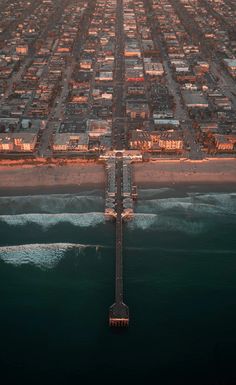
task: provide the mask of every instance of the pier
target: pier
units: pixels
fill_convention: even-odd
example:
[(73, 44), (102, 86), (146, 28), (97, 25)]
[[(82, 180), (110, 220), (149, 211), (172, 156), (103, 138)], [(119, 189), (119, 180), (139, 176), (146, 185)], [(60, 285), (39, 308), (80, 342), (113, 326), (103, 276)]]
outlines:
[(117, 152), (116, 155), (115, 167), (116, 173), (116, 195), (115, 199), (116, 209), (116, 249), (115, 247), (116, 255), (116, 260), (115, 283), (115, 303), (110, 307), (109, 314), (109, 325), (111, 326), (120, 327), (129, 326), (129, 309), (127, 305), (123, 302), (123, 230), (122, 232), (123, 224), (123, 220), (122, 216), (123, 212), (122, 180), (123, 180), (123, 155), (121, 152)]
[(105, 161), (106, 177), (105, 210), (105, 219), (115, 221), (116, 231), (116, 235), (115, 256), (116, 260), (115, 267), (115, 301), (109, 310), (109, 325), (113, 327), (125, 327), (129, 325), (129, 309), (123, 300), (124, 293), (123, 292), (123, 233), (125, 221), (132, 220), (134, 214), (134, 202), (137, 198), (137, 189), (135, 185), (133, 185), (132, 170), (132, 162), (142, 161), (142, 156), (138, 151), (118, 150), (114, 150), (100, 156), (100, 160)]

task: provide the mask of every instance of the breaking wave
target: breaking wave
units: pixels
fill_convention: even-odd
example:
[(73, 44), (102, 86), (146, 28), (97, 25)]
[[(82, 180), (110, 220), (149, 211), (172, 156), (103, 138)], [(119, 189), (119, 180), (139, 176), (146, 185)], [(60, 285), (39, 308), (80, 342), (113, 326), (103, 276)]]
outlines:
[(28, 244), (13, 246), (8, 246), (0, 247), (0, 259), (6, 263), (12, 264), (16, 266), (28, 264), (32, 264), (38, 267), (43, 268), (50, 269), (56, 266), (59, 262), (65, 255), (67, 251), (74, 250), (77, 256), (86, 249), (91, 248), (95, 249), (95, 252), (99, 252), (97, 251), (104, 246), (96, 245), (88, 245), (68, 243), (56, 243), (52, 244)]
[(218, 193), (210, 194), (190, 193), (186, 197), (164, 198), (146, 200), (142, 200), (138, 202), (137, 207), (137, 213), (150, 213), (154, 214), (169, 213), (177, 214), (176, 213), (186, 214), (186, 213), (198, 216), (204, 215), (204, 216), (208, 215), (227, 214), (236, 215), (236, 193), (226, 194)]
[(7, 214), (36, 213), (49, 213), (53, 214), (60, 213), (77, 213), (89, 211), (98, 211), (103, 210), (104, 202), (103, 198), (96, 190), (91, 193), (87, 193), (86, 195), (68, 194), (35, 195), (23, 196), (18, 196), (0, 197), (0, 210), (1, 214)]
[(102, 213), (92, 212), (94, 213), (85, 213), (75, 214), (71, 213), (51, 214), (29, 214), (7, 215), (0, 215), (0, 222), (3, 222), (11, 226), (23, 226), (29, 224), (35, 224), (40, 226), (45, 230), (51, 227), (61, 223), (66, 223), (70, 224), (74, 226), (83, 227), (94, 227), (105, 222), (104, 214)]
[(156, 198), (158, 197), (152, 196), (156, 199), (142, 200), (138, 201), (136, 208), (136, 213), (133, 221), (128, 224), (128, 229), (133, 230), (138, 229), (147, 230), (176, 231), (188, 234), (199, 234), (213, 227), (215, 223), (214, 218), (220, 217), (222, 221), (224, 220), (228, 220), (236, 215), (236, 193), (191, 193), (184, 197)]
[[(139, 198), (135, 208), (135, 218), (128, 223), (128, 230), (133, 231), (139, 229), (143, 230), (176, 231), (183, 232), (189, 234), (198, 234), (207, 230), (210, 226), (214, 226), (214, 218), (220, 218), (221, 220), (230, 221), (236, 214), (236, 193), (211, 193), (189, 192), (184, 196), (176, 196), (176, 189), (162, 187), (164, 188), (143, 190), (139, 191)], [(60, 194), (13, 197), (0, 197), (0, 224), (10, 226), (20, 226), (35, 225), (40, 226), (43, 231), (59, 224), (68, 224), (77, 227), (87, 228), (99, 225), (105, 225), (104, 208), (104, 202), (98, 191), (86, 195), (70, 194)]]
[(201, 221), (194, 221), (181, 218), (177, 218), (173, 216), (169, 216), (154, 214), (147, 214), (143, 213), (141, 214), (136, 214), (133, 220), (128, 223), (128, 228), (131, 230), (141, 229), (142, 230), (148, 230), (171, 231), (176, 231), (185, 233), (190, 234), (199, 234), (203, 232), (207, 227), (205, 223)]

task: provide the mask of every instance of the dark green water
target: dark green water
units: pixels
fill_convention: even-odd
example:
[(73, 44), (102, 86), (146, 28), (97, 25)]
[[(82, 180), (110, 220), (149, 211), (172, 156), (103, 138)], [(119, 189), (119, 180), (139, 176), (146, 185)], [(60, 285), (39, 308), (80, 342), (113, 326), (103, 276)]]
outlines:
[(102, 213), (103, 207), (102, 192), (96, 191), (90, 193), (0, 198), (0, 229), (1, 233), (0, 262), (0, 283), (1, 299), (0, 303), (1, 383), (10, 384), (167, 384), (234, 385), (236, 380), (236, 194), (232, 191), (222, 192), (203, 187), (142, 190), (136, 209), (137, 213), (135, 220), (126, 226), (124, 259), (125, 263), (125, 299), (130, 309), (130, 329), (119, 332), (108, 328), (108, 308), (113, 303), (114, 283), (114, 226), (104, 222)]

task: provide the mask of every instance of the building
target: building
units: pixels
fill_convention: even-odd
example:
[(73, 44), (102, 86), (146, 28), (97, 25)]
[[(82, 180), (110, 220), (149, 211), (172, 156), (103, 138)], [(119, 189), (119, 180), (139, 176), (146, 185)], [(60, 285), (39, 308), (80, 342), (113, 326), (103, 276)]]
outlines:
[(96, 74), (95, 79), (97, 81), (112, 81), (113, 79), (113, 72), (111, 71), (101, 71)]
[(0, 134), (0, 151), (15, 152), (33, 152), (35, 148), (37, 141), (37, 133), (27, 132), (28, 133), (20, 132), (16, 132), (14, 133)]
[(161, 63), (153, 62), (147, 62), (145, 59), (144, 65), (144, 69), (146, 74), (150, 76), (163, 76), (164, 74), (164, 69), (162, 64)]
[(215, 141), (215, 143), (217, 150), (222, 151), (233, 151), (236, 143), (236, 136), (227, 135), (217, 134), (213, 134)]
[(144, 119), (148, 119), (150, 115), (150, 113), (149, 108), (147, 103), (131, 102), (127, 102), (126, 105), (126, 112), (127, 116), (131, 118), (131, 119), (135, 119), (139, 118)]
[(150, 133), (140, 130), (132, 130), (130, 133), (129, 145), (130, 149), (141, 150), (150, 150), (152, 147), (152, 141)]
[(12, 139), (10, 135), (6, 135), (0, 134), (0, 151), (3, 152), (7, 152), (5, 151), (9, 152), (13, 151), (14, 147), (14, 144)]
[(44, 122), (40, 120), (21, 119), (23, 120), (14, 118), (0, 118), (0, 151), (15, 152), (33, 152), (35, 148), (37, 141), (39, 131), (42, 126), (43, 128)]
[(175, 131), (171, 132), (167, 131), (169, 132), (163, 132), (160, 134), (159, 141), (159, 145), (161, 149), (166, 150), (179, 150), (181, 151), (183, 149), (184, 145), (182, 134), (181, 132)]
[(23, 43), (25, 44), (20, 44), (16, 46), (16, 53), (20, 55), (27, 55), (28, 53), (28, 44)]
[(149, 132), (141, 130), (133, 130), (130, 132), (129, 145), (130, 149), (148, 151), (180, 151), (184, 148), (184, 143), (182, 133), (179, 131), (157, 131)]
[(236, 78), (236, 59), (224, 59), (223, 61), (228, 71), (233, 78)]
[(111, 135), (111, 129), (112, 127), (111, 120), (88, 120), (87, 123), (88, 131), (90, 139), (91, 138), (99, 137), (105, 135)]
[(56, 133), (54, 137), (53, 148), (54, 151), (88, 151), (88, 145), (89, 141), (88, 134), (86, 133)]
[(184, 91), (183, 89), (182, 94), (184, 101), (185, 104), (188, 109), (204, 109), (208, 108), (208, 102), (205, 96), (199, 91), (194, 91), (196, 92), (185, 90)]

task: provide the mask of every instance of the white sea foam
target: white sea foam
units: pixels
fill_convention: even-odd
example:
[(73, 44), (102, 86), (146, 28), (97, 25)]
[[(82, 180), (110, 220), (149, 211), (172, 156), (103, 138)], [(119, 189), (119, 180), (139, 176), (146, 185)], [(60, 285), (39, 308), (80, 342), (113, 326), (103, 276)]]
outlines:
[(13, 246), (8, 246), (0, 247), (0, 259), (7, 263), (12, 264), (16, 266), (27, 264), (33, 264), (41, 268), (45, 268), (49, 269), (55, 267), (59, 262), (65, 255), (68, 250), (75, 249), (78, 254), (82, 252), (88, 248), (94, 248), (96, 252), (103, 246), (97, 245), (88, 245), (68, 243), (56, 243), (52, 244), (28, 244)]
[(23, 226), (29, 224), (36, 224), (40, 226), (45, 230), (51, 227), (61, 223), (68, 223), (74, 226), (83, 227), (91, 227), (105, 222), (104, 215), (103, 213), (98, 213), (95, 212), (91, 213), (85, 213), (75, 214), (71, 213), (53, 214), (30, 214), (8, 215), (4, 215), (0, 216), (0, 221), (12, 226)]
[(144, 212), (157, 213), (161, 211), (168, 210), (172, 210), (178, 208), (185, 209), (192, 205), (191, 201), (190, 203), (190, 198), (164, 198), (162, 199), (151, 199), (146, 201), (142, 201), (138, 202), (137, 207), (137, 211), (140, 212)]
[[(198, 233), (205, 230), (207, 225), (206, 217), (210, 217), (216, 215), (236, 215), (236, 193), (199, 193), (191, 192), (186, 197), (154, 198), (157, 189), (141, 190), (149, 195), (149, 199), (139, 199), (136, 208), (137, 213), (133, 221), (129, 222), (128, 227), (130, 230), (141, 229), (154, 229), (170, 231), (179, 231), (191, 234)], [(84, 211), (88, 211), (92, 204), (102, 198), (97, 196), (80, 196), (67, 194), (55, 195), (47, 195), (23, 197), (9, 197), (8, 206), (11, 207), (11, 203), (19, 199), (18, 203), (19, 207), (23, 204), (23, 210), (27, 205), (27, 210), (34, 206), (37, 199), (41, 210), (48, 213), (40, 212), (34, 213), (25, 211), (25, 214), (9, 215), (0, 215), (0, 222), (4, 223), (11, 226), (23, 226), (33, 224), (40, 226), (43, 231), (58, 224), (67, 223), (79, 227), (91, 227), (105, 223), (103, 212), (86, 212), (79, 213), (73, 212), (73, 207), (81, 207)], [(72, 212), (62, 212), (66, 207), (72, 209)], [(166, 188), (161, 188), (159, 192), (163, 192)]]
[(155, 213), (157, 214), (165, 212), (176, 212), (177, 210), (184, 213), (187, 212), (192, 214), (203, 215), (232, 214), (236, 214), (236, 194), (198, 194), (192, 193), (185, 197), (181, 197), (157, 199), (143, 200), (139, 201), (137, 205), (137, 212)]
[(191, 219), (175, 218), (177, 217), (172, 216), (153, 214), (135, 214), (134, 219), (128, 223), (128, 228), (131, 230), (139, 229), (146, 230), (172, 231), (177, 231), (189, 234), (197, 234), (202, 233), (205, 229), (206, 225), (201, 221), (194, 221)]
[(214, 226), (213, 217), (225, 215), (230, 218), (232, 215), (236, 215), (236, 193), (190, 193), (184, 197), (158, 198), (138, 201), (134, 220), (129, 223), (129, 228), (133, 230), (138, 229), (148, 230), (173, 231), (177, 231), (189, 234), (198, 234), (205, 231), (209, 228), (209, 223), (208, 218), (211, 218), (210, 225)]
[(231, 210), (236, 211), (236, 193), (232, 193), (228, 194), (224, 193), (215, 193), (201, 194), (197, 193), (199, 194), (189, 194), (189, 195), (194, 202), (199, 202), (213, 206), (214, 206), (227, 210)]
[(145, 230), (155, 225), (157, 225), (158, 219), (157, 215), (156, 214), (140, 213), (139, 214), (135, 214), (134, 218), (130, 221), (128, 223), (128, 228), (132, 230), (139, 229)]

